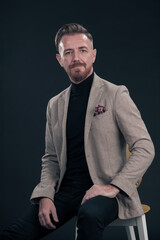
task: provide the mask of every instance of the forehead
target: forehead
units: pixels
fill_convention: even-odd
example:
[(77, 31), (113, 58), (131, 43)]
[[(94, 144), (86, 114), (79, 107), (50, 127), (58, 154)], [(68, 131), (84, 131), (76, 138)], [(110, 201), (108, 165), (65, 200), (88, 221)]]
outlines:
[(71, 34), (62, 36), (61, 40), (59, 44), (59, 49), (63, 50), (69, 48), (77, 48), (83, 46), (85, 46), (89, 48), (93, 46), (92, 45), (91, 41), (85, 34), (79, 33), (77, 34)]

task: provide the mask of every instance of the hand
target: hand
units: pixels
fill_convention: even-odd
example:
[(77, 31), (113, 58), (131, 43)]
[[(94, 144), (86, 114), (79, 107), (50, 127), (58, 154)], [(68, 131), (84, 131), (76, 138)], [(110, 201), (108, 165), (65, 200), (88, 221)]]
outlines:
[(51, 221), (50, 215), (51, 217), (51, 214), (55, 222), (59, 222), (55, 206), (52, 200), (48, 198), (41, 198), (39, 201), (39, 215), (38, 213), (40, 223), (41, 225), (42, 226), (48, 229), (55, 229), (56, 227)]
[(102, 195), (100, 196), (105, 196), (111, 198), (115, 198), (118, 193), (119, 193), (119, 189), (111, 185), (94, 185), (87, 191), (86, 192), (86, 193), (83, 198), (81, 203), (82, 205), (85, 201), (97, 196)]

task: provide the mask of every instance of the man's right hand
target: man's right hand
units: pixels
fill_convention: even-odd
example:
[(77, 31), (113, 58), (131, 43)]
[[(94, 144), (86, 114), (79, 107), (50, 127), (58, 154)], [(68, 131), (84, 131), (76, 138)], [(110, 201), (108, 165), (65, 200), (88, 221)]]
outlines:
[(59, 222), (55, 206), (52, 200), (48, 198), (41, 198), (39, 201), (39, 215), (38, 213), (40, 223), (41, 225), (42, 226), (50, 230), (53, 229), (57, 228), (56, 227), (51, 221), (51, 216), (52, 216), (54, 221), (57, 222)]

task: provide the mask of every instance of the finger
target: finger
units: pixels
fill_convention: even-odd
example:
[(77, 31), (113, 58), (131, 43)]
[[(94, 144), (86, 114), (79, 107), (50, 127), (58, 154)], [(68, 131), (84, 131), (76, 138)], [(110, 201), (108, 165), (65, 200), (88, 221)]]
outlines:
[(57, 213), (56, 208), (53, 208), (51, 211), (52, 216), (54, 221), (56, 222), (60, 222), (59, 221)]
[(39, 221), (41, 226), (45, 226), (45, 220), (43, 216), (43, 213), (41, 212), (40, 211), (38, 215)]
[(46, 214), (42, 214), (40, 217), (40, 222), (42, 226), (48, 229), (55, 229), (56, 227), (56, 226), (52, 224), (50, 217), (47, 213), (47, 216)]
[(85, 196), (84, 196), (81, 202), (81, 206), (85, 201)]
[(57, 227), (52, 223), (50, 213), (49, 215), (45, 215), (45, 219), (46, 227), (49, 229), (54, 229)]
[(44, 219), (39, 216), (39, 221), (41, 226), (44, 226), (45, 225), (45, 221), (43, 220)]
[(85, 195), (82, 200), (81, 205), (85, 203), (83, 202), (85, 202), (90, 198), (86, 196), (88, 195)]

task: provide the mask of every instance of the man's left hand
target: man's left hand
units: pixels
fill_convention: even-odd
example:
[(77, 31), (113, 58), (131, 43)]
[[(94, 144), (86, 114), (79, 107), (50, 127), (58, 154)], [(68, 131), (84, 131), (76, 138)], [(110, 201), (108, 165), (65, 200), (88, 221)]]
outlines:
[(108, 184), (109, 185), (98, 185), (94, 184), (90, 189), (86, 191), (86, 193), (83, 198), (81, 204), (82, 204), (86, 201), (92, 198), (100, 195), (103, 196), (111, 198), (115, 198), (118, 193), (120, 192), (119, 189), (113, 186)]

